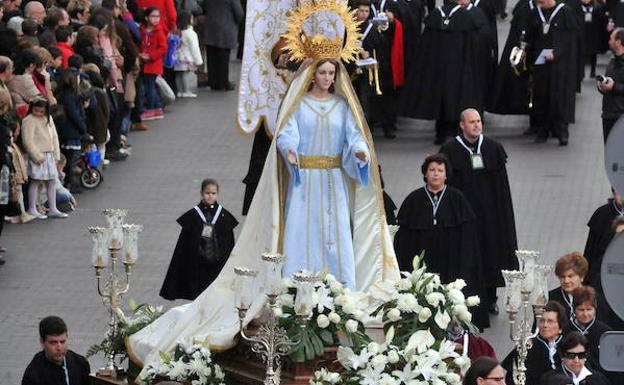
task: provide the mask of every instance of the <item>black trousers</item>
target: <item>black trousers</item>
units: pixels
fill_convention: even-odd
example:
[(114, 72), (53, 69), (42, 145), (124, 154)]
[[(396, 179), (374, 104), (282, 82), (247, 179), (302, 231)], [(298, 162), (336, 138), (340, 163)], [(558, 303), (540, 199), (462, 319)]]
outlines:
[(616, 122), (617, 122), (618, 118), (604, 118), (602, 119), (603, 131), (603, 140), (605, 144), (611, 130)]
[(554, 76), (552, 69), (552, 64), (548, 63), (535, 67), (533, 75), (534, 79), (533, 96), (533, 108), (531, 112), (535, 129), (538, 137), (547, 138), (551, 132), (553, 136), (561, 139), (569, 139), (568, 123), (564, 119), (554, 116), (551, 111), (552, 100), (551, 85), (551, 76)]
[(208, 73), (208, 85), (214, 90), (221, 90), (227, 88), (229, 81), (229, 67), (230, 49), (206, 45), (206, 50)]

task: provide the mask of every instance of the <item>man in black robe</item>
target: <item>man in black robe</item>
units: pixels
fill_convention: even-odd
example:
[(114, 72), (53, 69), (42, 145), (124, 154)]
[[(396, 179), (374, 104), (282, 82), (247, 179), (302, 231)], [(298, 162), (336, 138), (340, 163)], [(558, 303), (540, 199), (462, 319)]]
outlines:
[[(167, 300), (182, 299), (195, 300), (218, 276), (226, 262), (235, 243), (233, 230), (239, 223), (232, 214), (216, 202), (212, 204), (207, 204), (203, 201), (176, 219), (182, 228), (168, 270), (159, 295)], [(211, 236), (210, 244), (207, 244), (204, 232), (205, 225), (212, 222), (216, 215), (217, 219), (213, 224), (213, 230)]]
[(483, 101), (481, 79), (483, 79), (479, 45), (478, 26), (468, 10), (455, 2), (451, 2), (436, 9), (425, 18), (425, 28), (416, 53), (413, 67), (409, 68), (405, 86), (400, 105), (402, 116), (420, 119), (436, 120), (436, 144), (442, 144), (447, 136), (458, 134), (458, 117), (461, 111), (470, 106), (482, 111)]
[[(442, 165), (447, 172), (451, 172), (447, 158), (442, 153), (428, 156), (421, 168), (426, 184), (425, 186), (410, 193), (400, 207), (397, 218), (399, 227), (394, 243), (399, 265), (401, 271), (412, 271), (412, 259), (424, 251), (424, 261), (429, 271), (440, 274), (441, 282), (447, 283), (459, 278), (464, 279), (467, 285), (464, 291), (466, 295), (479, 295), (482, 299), (485, 288), (483, 278), (478, 238), (475, 225), (476, 216), (465, 196), (456, 188), (443, 184), (439, 188), (435, 188), (428, 176), (427, 171), (430, 164)], [(481, 328), (489, 327), (489, 321), (485, 307), (481, 304), (473, 312), (473, 323)]]
[(492, 314), (498, 314), (496, 288), (504, 286), (504, 281), (501, 273), (501, 269), (512, 270), (518, 269), (518, 263), (515, 253), (517, 241), (513, 206), (506, 168), (507, 155), (502, 145), (494, 140), (483, 136), (481, 119), (477, 110), (467, 109), (462, 112), (460, 119), (460, 126), (462, 133), (441, 147), (440, 152), (446, 155), (453, 169), (447, 183), (461, 191), (467, 198), (476, 214), (476, 228), (478, 234), (487, 292), (487, 296), (481, 300)]
[(587, 259), (589, 266), (585, 282), (597, 290), (598, 294), (602, 295), (603, 293), (600, 275), (603, 257), (609, 244), (613, 238), (615, 233), (612, 227), (613, 220), (618, 216), (624, 215), (624, 201), (621, 195), (612, 188), (613, 197), (609, 199), (607, 203), (601, 206), (595, 210), (587, 224), (589, 230), (583, 255)]
[(401, 21), (403, 28), (404, 67), (406, 69), (411, 68), (414, 57), (422, 31), (422, 24), (425, 13), (425, 8), (422, 0), (387, 0), (387, 8), (392, 11), (397, 19)]
[[(509, 59), (513, 48), (521, 45), (522, 39), (526, 40), (526, 32), (528, 28), (528, 21), (532, 13), (536, 6), (533, 0), (520, 0), (513, 9), (509, 32), (497, 69), (492, 94), (491, 100), (487, 108), (489, 112), (501, 114), (510, 114), (529, 115), (529, 109), (530, 98), (529, 87), (529, 72), (525, 70), (514, 71), (511, 66)], [(524, 70), (524, 65), (520, 65), (519, 68)]]
[(554, 0), (538, 0), (536, 8), (530, 16), (527, 34), (528, 48), (528, 63), (530, 63), (533, 80), (533, 108), (532, 113), (537, 133), (536, 143), (546, 142), (550, 133), (557, 137), (561, 146), (567, 146), (569, 138), (568, 124), (574, 123), (575, 115), (575, 97), (577, 85), (579, 28), (576, 13), (563, 3), (558, 3)]
[(72, 351), (67, 348), (68, 337), (66, 324), (62, 319), (56, 316), (49, 316), (42, 319), (39, 324), (40, 343), (43, 350), (34, 356), (32, 360), (27, 367), (24, 373), (21, 384), (26, 385), (89, 385), (90, 366), (87, 360), (82, 356)]

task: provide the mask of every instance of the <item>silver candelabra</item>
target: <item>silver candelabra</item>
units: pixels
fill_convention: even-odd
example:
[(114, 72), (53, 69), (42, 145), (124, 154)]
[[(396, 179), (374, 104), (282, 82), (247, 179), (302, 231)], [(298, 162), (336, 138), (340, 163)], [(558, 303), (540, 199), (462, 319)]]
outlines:
[[(277, 299), (280, 292), (281, 278), (281, 268), (285, 257), (278, 254), (263, 253), (262, 258), (267, 269), (265, 280), (266, 295), (268, 299), (264, 306), (268, 317), (267, 321), (260, 326), (254, 335), (249, 335), (244, 323), (249, 308), (253, 300), (253, 281), (257, 274), (256, 270), (239, 267), (234, 268), (239, 280), (236, 305), (238, 311), (240, 334), (243, 339), (249, 342), (253, 352), (260, 356), (266, 367), (264, 385), (280, 385), (282, 357), (286, 356), (292, 347), (297, 345), (300, 341), (292, 340), (288, 337), (285, 329), (279, 325), (275, 311), (278, 306)], [(294, 278), (298, 288), (298, 296), (301, 295), (298, 308), (296, 306), (298, 325), (304, 329), (311, 314), (311, 293), (313, 289), (312, 283), (317, 280), (316, 276), (302, 273), (296, 273)]]
[(502, 270), (506, 285), (505, 308), (509, 319), (510, 339), (514, 342), (517, 354), (513, 364), (513, 379), (515, 385), (526, 385), (526, 359), (528, 351), (532, 348), (533, 340), (538, 334), (537, 328), (533, 332), (533, 321), (541, 319), (544, 308), (548, 300), (547, 277), (552, 270), (550, 266), (536, 264), (539, 252), (527, 250), (517, 250), (516, 255), (520, 262), (520, 271), (512, 271)]
[[(108, 360), (106, 367), (97, 370), (96, 375), (116, 378), (118, 369), (115, 363), (116, 352), (112, 342), (118, 334), (117, 321), (117, 314), (119, 310), (122, 296), (128, 292), (132, 273), (132, 269), (138, 258), (138, 235), (142, 230), (142, 226), (122, 223), (127, 214), (127, 210), (111, 209), (103, 210), (107, 220), (108, 227), (90, 227), (89, 231), (92, 235), (93, 242), (92, 261), (97, 281), (97, 291), (109, 313), (109, 318), (107, 334), (107, 340), (111, 341), (105, 353)], [(124, 273), (120, 274), (116, 267), (120, 261), (124, 266)], [(108, 268), (108, 274), (103, 278), (103, 272)]]

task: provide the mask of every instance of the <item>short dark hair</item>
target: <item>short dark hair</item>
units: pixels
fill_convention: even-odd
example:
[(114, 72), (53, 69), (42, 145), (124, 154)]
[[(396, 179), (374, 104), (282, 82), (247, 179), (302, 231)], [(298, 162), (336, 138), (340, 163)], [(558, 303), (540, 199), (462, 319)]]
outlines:
[(112, 11), (115, 7), (119, 7), (118, 0), (102, 0), (101, 5), (102, 8), (107, 9)]
[(60, 317), (51, 315), (53, 316), (48, 316), (42, 319), (39, 324), (39, 334), (41, 339), (45, 340), (47, 336), (54, 336), (61, 335), (67, 332), (67, 327), (64, 321)]
[(355, 3), (355, 8), (357, 8), (361, 6), (368, 6), (370, 9), (371, 5), (371, 1), (369, 0), (357, 0)]
[(467, 371), (464, 378), (462, 385), (477, 385), (477, 378), (484, 378), (488, 376), (494, 368), (495, 368), (501, 364), (498, 361), (490, 357), (486, 356), (482, 356), (473, 361), (470, 367)]
[(219, 189), (219, 185), (216, 179), (209, 178), (205, 178), (201, 183), (201, 189), (202, 193), (203, 191), (207, 186), (212, 185), (216, 186), (217, 190), (218, 193)]
[(624, 28), (616, 28), (613, 33), (615, 34), (614, 37), (617, 41), (618, 39), (623, 45), (624, 43)]
[(593, 287), (589, 286), (583, 286), (576, 288), (573, 292), (573, 307), (575, 308), (588, 301), (594, 308), (597, 308), (597, 295), (596, 291)]
[(59, 26), (55, 31), (55, 37), (58, 43), (59, 42), (67, 42), (72, 34), (73, 30), (71, 26)]
[(559, 302), (553, 301), (549, 301), (545, 306), (543, 312), (553, 312), (557, 313), (557, 321), (560, 329), (563, 331), (567, 330), (568, 326), (568, 321), (567, 314), (565, 309)]
[(565, 352), (581, 344), (587, 351), (588, 341), (586, 337), (582, 334), (577, 331), (572, 331), (564, 336), (562, 340), (557, 344), (557, 349), (560, 357), (563, 358)]
[(22, 31), (24, 35), (29, 36), (36, 36), (38, 32), (38, 27), (39, 29), (38, 23), (33, 19), (27, 18), (22, 22), (21, 27)]
[(75, 55), (71, 55), (68, 59), (68, 67), (77, 69), (81, 69), (82, 65), (84, 64), (84, 60), (82, 56), (78, 54), (73, 54)]
[(56, 46), (52, 45), (52, 46), (47, 47), (47, 49), (53, 59), (60, 57), (63, 55), (62, 51)]
[(42, 62), (41, 58), (33, 48), (28, 48), (23, 50), (16, 56), (14, 66), (14, 74), (19, 75), (24, 74), (26, 70), (29, 66), (33, 64), (37, 67), (41, 66)]
[(421, 171), (423, 176), (423, 180), (424, 180), (426, 184), (426, 175), (428, 167), (431, 163), (444, 164), (447, 178), (449, 178), (451, 173), (450, 161), (448, 159), (443, 153), (438, 153), (427, 156), (421, 166)]

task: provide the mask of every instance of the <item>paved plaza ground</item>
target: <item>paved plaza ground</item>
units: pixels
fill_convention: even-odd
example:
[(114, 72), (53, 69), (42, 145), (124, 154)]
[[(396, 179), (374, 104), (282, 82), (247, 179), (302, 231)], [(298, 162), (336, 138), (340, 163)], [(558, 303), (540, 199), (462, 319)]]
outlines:
[[(0, 385), (19, 384), (25, 367), (39, 347), (36, 325), (43, 316), (54, 314), (64, 317), (70, 328), (70, 348), (83, 355), (89, 346), (103, 339), (108, 316), (97, 294), (95, 275), (90, 261), (91, 241), (86, 227), (104, 224), (103, 208), (129, 208), (128, 222), (145, 225), (140, 238), (140, 259), (130, 280), (130, 291), (126, 297), (167, 307), (177, 304), (162, 300), (158, 295), (179, 231), (175, 219), (199, 200), (199, 182), (210, 175), (221, 182), (220, 202), (243, 222), (245, 218), (240, 215), (244, 187), (241, 181), (246, 173), (252, 138), (240, 135), (234, 125), (237, 97), (236, 93), (212, 92), (203, 88), (198, 99), (183, 99), (168, 107), (165, 120), (153, 122), (150, 131), (129, 134), (134, 153), (126, 162), (112, 164), (106, 169), (104, 182), (98, 189), (79, 195), (79, 208), (66, 219), (53, 219), (21, 225), (7, 225), (2, 237), (7, 263), (0, 268)], [(586, 223), (595, 208), (604, 203), (611, 193), (603, 169), (603, 151), (600, 115), (601, 98), (591, 80), (584, 80), (582, 93), (577, 98), (577, 122), (570, 127), (570, 146), (560, 148), (555, 140), (539, 145), (522, 135), (528, 124), (528, 117), (486, 115), (484, 133), (503, 143), (509, 155), (508, 167), (513, 197), (520, 248), (540, 250), (545, 263), (551, 263), (560, 255), (575, 250), (583, 251), (586, 235)], [(432, 122), (400, 120), (397, 140), (386, 140), (377, 132), (375, 142), (386, 184), (386, 190), (399, 206), (408, 193), (422, 185), (420, 165), (426, 154), (437, 152), (437, 146), (432, 145), (433, 127)], [(501, 358), (510, 350), (505, 314), (492, 318), (494, 326), (485, 333)], [(100, 367), (104, 360), (99, 356), (91, 360), (92, 368)], [(602, 58), (598, 73), (603, 73), (606, 59)], [(551, 288), (557, 284), (552, 276)]]

